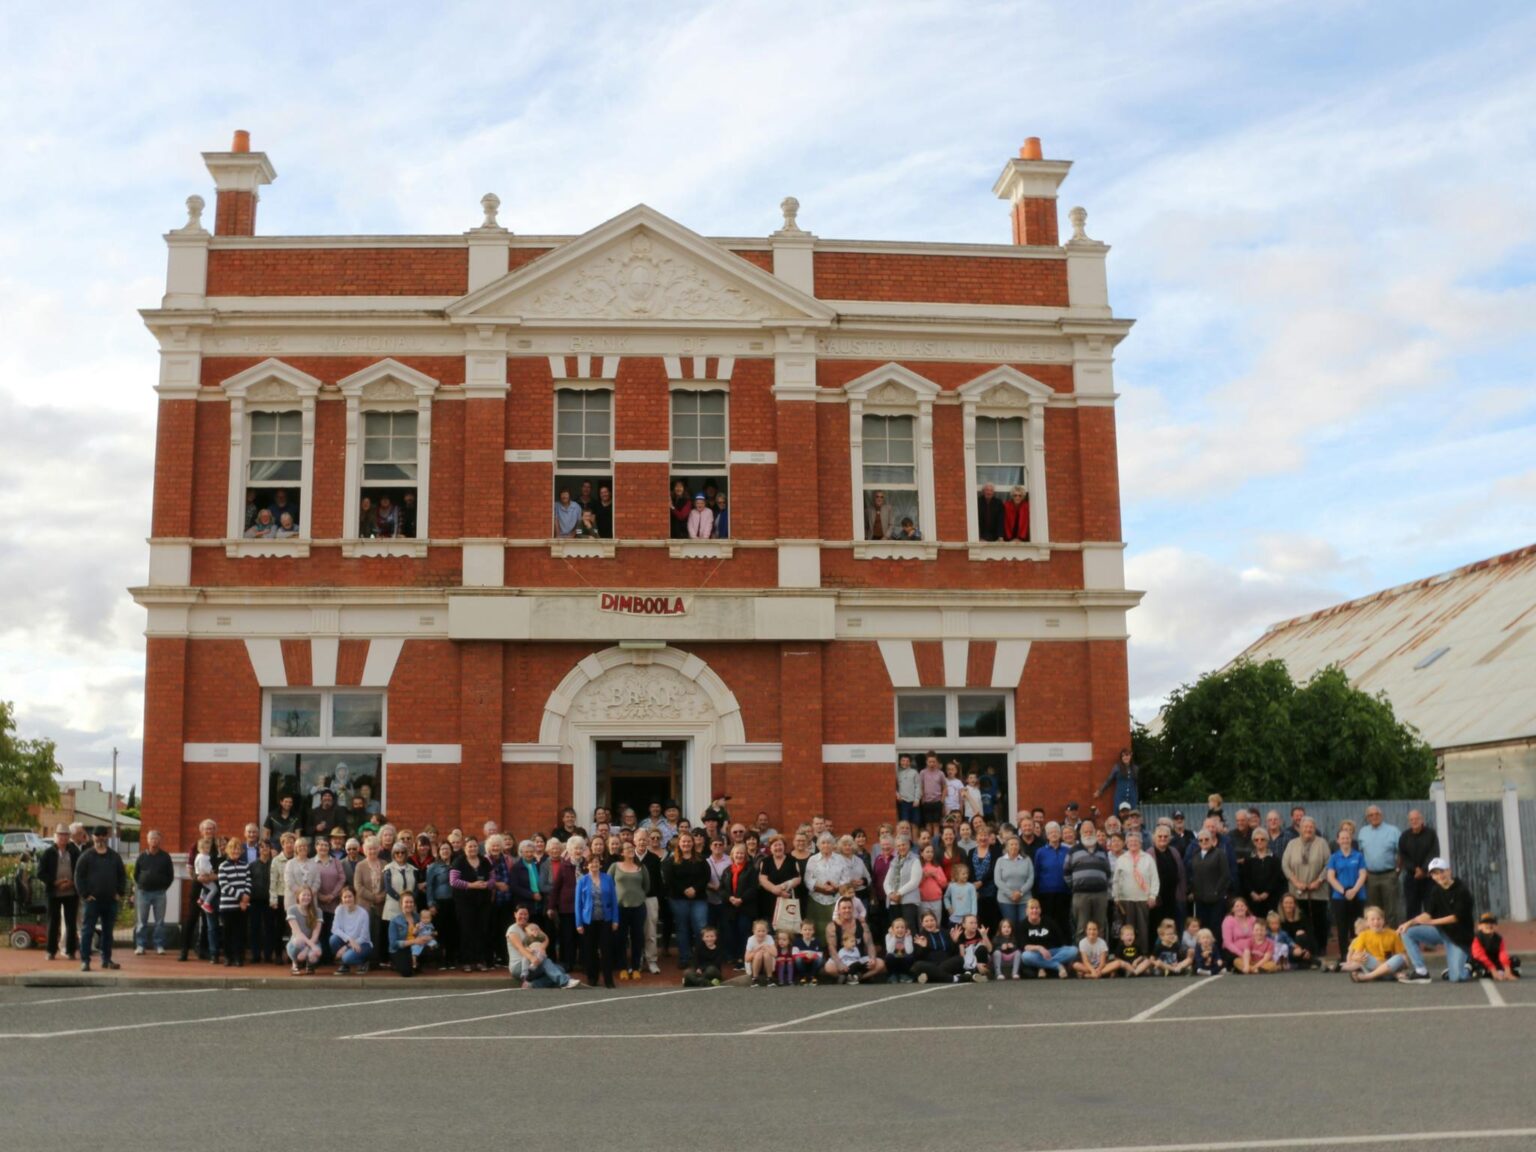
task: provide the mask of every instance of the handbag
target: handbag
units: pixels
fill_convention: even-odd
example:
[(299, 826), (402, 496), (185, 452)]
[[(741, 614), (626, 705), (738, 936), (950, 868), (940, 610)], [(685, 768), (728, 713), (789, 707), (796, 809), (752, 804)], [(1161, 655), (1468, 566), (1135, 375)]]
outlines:
[(776, 898), (772, 920), (772, 928), (776, 931), (786, 931), (792, 934), (799, 931), (801, 923), (800, 903), (797, 898), (780, 896)]

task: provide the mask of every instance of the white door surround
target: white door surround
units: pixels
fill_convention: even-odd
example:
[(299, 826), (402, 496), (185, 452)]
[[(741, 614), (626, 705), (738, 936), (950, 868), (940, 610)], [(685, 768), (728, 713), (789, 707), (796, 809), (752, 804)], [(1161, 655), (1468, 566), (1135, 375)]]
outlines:
[(572, 802), (580, 820), (589, 819), (596, 799), (597, 740), (666, 739), (687, 741), (681, 798), (687, 815), (703, 812), (712, 798), (712, 764), (724, 762), (727, 746), (746, 743), (739, 703), (721, 678), (701, 658), (670, 647), (612, 648), (587, 656), (568, 673), (547, 700), (538, 741), (543, 745), (560, 746), (559, 763), (572, 765)]

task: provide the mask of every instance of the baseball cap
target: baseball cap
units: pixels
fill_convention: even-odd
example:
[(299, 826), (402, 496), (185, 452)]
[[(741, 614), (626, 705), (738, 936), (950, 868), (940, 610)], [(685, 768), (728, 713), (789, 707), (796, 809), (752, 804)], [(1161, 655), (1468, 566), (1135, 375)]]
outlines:
[(1450, 865), (1447, 860), (1441, 857), (1436, 857), (1431, 860), (1427, 870), (1430, 872), (1450, 870)]
[(99, 837), (106, 837), (110, 835), (110, 830), (107, 826), (101, 825), (96, 825), (91, 830), (91, 835)]
[(1174, 810), (1171, 814), (1171, 818), (1175, 820), (1181, 820), (1185, 819), (1185, 813), (1181, 810)]
[(1118, 806), (1117, 812), (1126, 812), (1132, 810), (1132, 805), (1127, 801), (1122, 801)]
[(1480, 915), (1479, 920), (1480, 924), (1497, 925), (1499, 921), (1495, 913), (1491, 912), (1485, 912)]
[(1075, 811), (1079, 810), (1079, 804), (1075, 800), (1066, 804), (1066, 810), (1071, 811)]

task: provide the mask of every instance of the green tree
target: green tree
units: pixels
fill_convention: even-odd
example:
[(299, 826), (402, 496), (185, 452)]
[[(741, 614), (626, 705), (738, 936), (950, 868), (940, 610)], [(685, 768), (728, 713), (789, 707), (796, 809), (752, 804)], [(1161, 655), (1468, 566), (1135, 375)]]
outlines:
[(58, 804), (59, 791), (55, 777), (62, 771), (55, 758), (55, 745), (51, 740), (41, 739), (35, 740), (17, 739), (13, 705), (0, 700), (0, 824), (9, 826), (29, 824), (29, 808), (34, 805), (48, 806)]
[(1197, 802), (1213, 791), (1244, 800), (1417, 799), (1426, 796), (1435, 773), (1435, 754), (1412, 727), (1398, 720), (1385, 693), (1373, 696), (1353, 687), (1340, 667), (1328, 666), (1302, 685), (1295, 684), (1283, 661), (1240, 662), (1172, 692), (1157, 733), (1137, 724), (1134, 731), (1135, 751), (1143, 770), (1143, 793), (1160, 802)]
[(124, 808), (137, 810), (139, 806), (136, 784), (130, 786), (130, 790)]

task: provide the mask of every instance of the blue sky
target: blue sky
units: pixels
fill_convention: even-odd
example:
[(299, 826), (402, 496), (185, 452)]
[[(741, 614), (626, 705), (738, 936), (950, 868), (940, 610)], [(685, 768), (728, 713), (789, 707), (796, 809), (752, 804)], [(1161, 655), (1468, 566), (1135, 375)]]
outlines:
[(521, 233), (581, 232), (641, 200), (708, 235), (763, 235), (778, 225), (778, 200), (797, 195), (802, 225), (824, 237), (1005, 242), (1008, 216), (990, 184), (1025, 135), (1043, 136), (1047, 156), (1075, 160), (1061, 203), (1088, 208), (1088, 234), (1112, 244), (1110, 293), (1117, 312), (1139, 321), (1116, 362), (1129, 581), (1149, 595), (1132, 617), (1132, 703), (1144, 714), (1173, 686), (1232, 656), (1274, 620), (1530, 543), (1536, 536), (1536, 196), (1536, 73), (1528, 64), (1536, 17), (1527, 4), (1480, 4), (1476, 19), (1432, 3), (1218, 3), (1076, 6), (1017, 3), (757, 3), (601, 5), (264, 5), (259, 12), (90, 4), (0, 13), (0, 221), (0, 477), (13, 529), (0, 544), (0, 697), (18, 702), (25, 732), (57, 738), (69, 776), (92, 775), (120, 746), (127, 779), (137, 771), (142, 704), (142, 616), (123, 589), (144, 579), (157, 356), (135, 313), (163, 291), (163, 232), (182, 223), (187, 194), (213, 195), (199, 157), (247, 127), (280, 173), (260, 205), (260, 232), (457, 232), (477, 224), (482, 193), (500, 194), (502, 223)]

